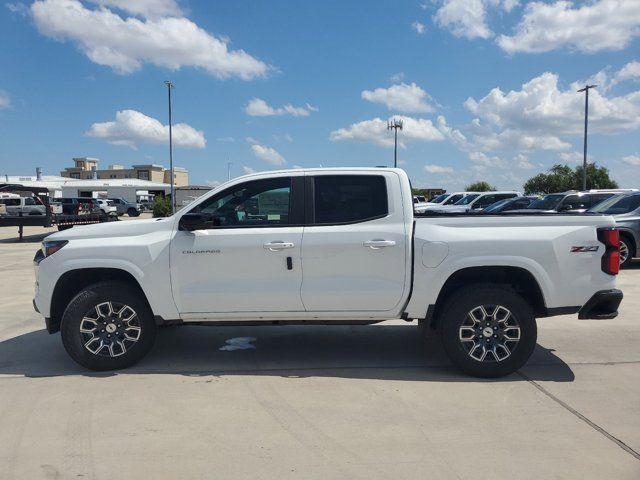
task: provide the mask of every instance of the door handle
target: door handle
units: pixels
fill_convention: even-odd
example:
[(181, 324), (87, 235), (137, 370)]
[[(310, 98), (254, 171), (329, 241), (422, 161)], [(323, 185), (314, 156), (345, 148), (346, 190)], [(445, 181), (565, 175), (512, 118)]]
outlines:
[(396, 242), (392, 240), (372, 240), (363, 242), (363, 247), (368, 247), (372, 249), (379, 249), (387, 247), (391, 247), (396, 245)]
[(270, 242), (266, 243), (263, 245), (265, 249), (267, 249), (271, 251), (276, 251), (293, 248), (295, 243), (291, 242), (275, 241), (274, 242)]

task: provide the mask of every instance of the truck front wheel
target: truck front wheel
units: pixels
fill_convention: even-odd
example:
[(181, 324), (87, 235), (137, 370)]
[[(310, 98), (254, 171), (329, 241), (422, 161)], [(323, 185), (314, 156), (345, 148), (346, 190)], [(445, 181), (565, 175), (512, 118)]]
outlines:
[(90, 286), (78, 293), (68, 305), (63, 315), (61, 325), (61, 334), (64, 347), (73, 360), (86, 368), (99, 371), (120, 369), (132, 366), (148, 353), (155, 340), (157, 329), (153, 316), (145, 300), (128, 285), (116, 282), (101, 282)]
[(500, 377), (515, 372), (527, 362), (534, 350), (537, 338), (537, 328), (535, 318), (531, 307), (522, 297), (507, 287), (488, 285), (474, 285), (462, 289), (451, 296), (443, 307), (440, 315), (442, 340), (446, 352), (453, 364), (465, 373), (479, 377)]

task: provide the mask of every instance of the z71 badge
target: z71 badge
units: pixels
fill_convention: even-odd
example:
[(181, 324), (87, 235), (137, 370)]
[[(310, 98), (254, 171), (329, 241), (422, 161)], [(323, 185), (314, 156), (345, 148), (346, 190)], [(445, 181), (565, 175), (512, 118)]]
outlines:
[(599, 248), (599, 246), (572, 246), (570, 252), (573, 253), (582, 253), (593, 252), (597, 252)]

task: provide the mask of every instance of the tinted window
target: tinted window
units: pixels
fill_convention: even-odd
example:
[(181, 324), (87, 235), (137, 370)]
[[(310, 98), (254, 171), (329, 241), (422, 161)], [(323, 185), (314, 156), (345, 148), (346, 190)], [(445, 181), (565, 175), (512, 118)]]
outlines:
[(26, 197), (25, 200), (25, 205), (36, 205), (36, 203), (32, 197)]
[(527, 208), (531, 209), (550, 210), (555, 209), (565, 196), (562, 194), (550, 194), (540, 199), (533, 201)]
[(459, 200), (455, 202), (455, 205), (467, 205), (477, 198), (480, 194), (470, 194), (463, 197)]
[(482, 196), (476, 200), (473, 204), (473, 208), (475, 209), (480, 208), (484, 208), (494, 203), (498, 200), (499, 200), (498, 196), (494, 194), (488, 194), (490, 195), (486, 195)]
[(568, 195), (562, 202), (559, 207), (559, 210), (573, 210), (580, 209), (589, 208), (590, 204), (588, 195)]
[(365, 175), (328, 175), (315, 177), (314, 200), (314, 223), (322, 224), (348, 223), (368, 220), (385, 216), (388, 212), (386, 181), (383, 176)]
[(207, 213), (212, 215), (215, 228), (236, 227), (273, 226), (289, 224), (290, 205), (291, 179), (286, 177), (273, 179), (246, 182), (227, 189), (212, 197), (192, 209), (192, 213)]
[(455, 204), (457, 202), (462, 199), (464, 195), (462, 194), (457, 194), (455, 195), (454, 195), (443, 203), (443, 205)]
[(19, 206), (20, 204), (20, 200), (18, 199), (4, 199), (0, 200), (2, 203), (8, 206)]
[(589, 210), (591, 212), (611, 215), (628, 213), (637, 209), (640, 208), (640, 194), (638, 194), (620, 197), (618, 196), (610, 198)]
[(437, 196), (429, 201), (429, 203), (441, 203), (447, 198), (448, 194), (443, 194), (438, 196)]

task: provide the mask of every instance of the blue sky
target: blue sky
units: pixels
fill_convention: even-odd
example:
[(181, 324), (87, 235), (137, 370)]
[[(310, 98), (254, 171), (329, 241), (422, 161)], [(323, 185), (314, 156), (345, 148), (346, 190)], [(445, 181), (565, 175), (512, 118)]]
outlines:
[(391, 116), (405, 118), (398, 157), (415, 185), (459, 189), (472, 180), (485, 179), (499, 187), (520, 189), (524, 180), (556, 163), (575, 165), (582, 159), (583, 97), (574, 90), (586, 81), (600, 85), (592, 94), (589, 151), (595, 162), (608, 167), (622, 186), (640, 187), (640, 1), (628, 0), (521, 2), (516, 0), (330, 1), (243, 1), (225, 2), (158, 0), (39, 0), (33, 3), (8, 0), (0, 9), (0, 174), (30, 174), (40, 165), (47, 174), (56, 174), (78, 156), (98, 157), (102, 165), (151, 163), (168, 164), (166, 91), (163, 80), (174, 82), (174, 164), (188, 168), (192, 184), (226, 181), (228, 160), (234, 177), (248, 171), (301, 166), (373, 166), (393, 163), (392, 135), (383, 127)]

